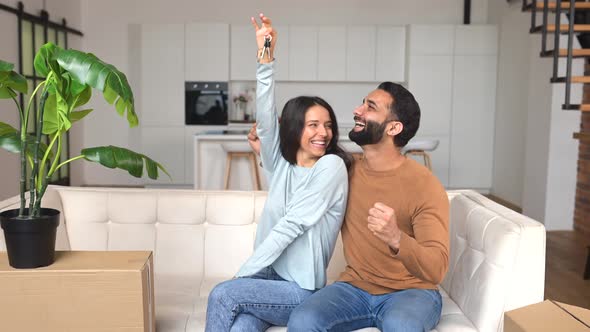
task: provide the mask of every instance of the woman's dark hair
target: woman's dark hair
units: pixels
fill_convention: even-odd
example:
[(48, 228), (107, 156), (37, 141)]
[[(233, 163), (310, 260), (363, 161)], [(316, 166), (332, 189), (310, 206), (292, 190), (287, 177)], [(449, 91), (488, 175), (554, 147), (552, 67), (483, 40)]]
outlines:
[(394, 144), (398, 147), (404, 147), (410, 139), (414, 137), (419, 127), (420, 119), (421, 115), (420, 108), (412, 93), (402, 86), (398, 84), (390, 82), (383, 82), (377, 88), (390, 94), (393, 100), (390, 110), (393, 116), (397, 118), (403, 125), (403, 129), (394, 139)]
[(316, 105), (323, 107), (328, 111), (332, 125), (332, 138), (327, 147), (326, 154), (334, 154), (342, 158), (348, 170), (352, 164), (352, 157), (338, 145), (339, 132), (336, 117), (332, 108), (326, 101), (319, 97), (315, 96), (300, 96), (290, 99), (284, 106), (281, 117), (279, 134), (280, 140), (280, 150), (283, 157), (291, 164), (297, 164), (296, 156), (300, 146), (301, 139), (305, 124), (305, 115), (310, 108)]

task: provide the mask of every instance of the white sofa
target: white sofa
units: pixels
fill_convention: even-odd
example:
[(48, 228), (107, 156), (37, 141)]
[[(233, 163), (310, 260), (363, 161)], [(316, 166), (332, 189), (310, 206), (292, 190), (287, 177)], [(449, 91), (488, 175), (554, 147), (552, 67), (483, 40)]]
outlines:
[[(252, 250), (256, 225), (266, 198), (266, 192), (251, 192), (90, 188), (54, 187), (49, 188), (44, 199), (44, 206), (60, 209), (62, 213), (56, 246), (58, 250), (154, 250), (156, 318), (157, 332), (200, 331), (204, 330), (207, 295), (218, 282), (232, 277)], [(507, 209), (472, 191), (448, 191), (451, 204), (451, 245), (450, 268), (440, 288), (444, 299), (441, 319), (435, 331), (502, 331), (504, 311), (543, 301), (545, 257), (545, 229), (540, 223)], [(329, 278), (335, 280), (345, 264), (340, 240), (329, 268)], [(18, 196), (0, 202), (0, 210), (18, 207)], [(0, 238), (0, 250), (5, 250), (3, 234)], [(272, 327), (269, 331), (281, 331), (285, 328)]]

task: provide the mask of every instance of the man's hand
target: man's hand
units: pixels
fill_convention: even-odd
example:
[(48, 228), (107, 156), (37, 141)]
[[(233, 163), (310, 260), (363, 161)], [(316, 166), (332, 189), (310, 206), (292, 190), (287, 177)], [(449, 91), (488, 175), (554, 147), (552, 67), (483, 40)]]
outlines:
[(256, 124), (254, 124), (250, 130), (247, 136), (249, 144), (254, 153), (255, 152), (258, 156), (260, 156), (260, 152), (261, 144), (260, 140), (257, 135), (256, 128)]
[(382, 203), (378, 202), (369, 210), (368, 223), (368, 227), (373, 233), (377, 237), (384, 242), (396, 253), (398, 252), (401, 238), (401, 231), (398, 226), (394, 209)]

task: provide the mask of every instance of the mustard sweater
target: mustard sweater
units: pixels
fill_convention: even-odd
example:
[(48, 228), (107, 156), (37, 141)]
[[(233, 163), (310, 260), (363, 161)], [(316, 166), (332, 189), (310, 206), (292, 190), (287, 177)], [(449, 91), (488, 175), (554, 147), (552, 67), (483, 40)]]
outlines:
[[(449, 256), (449, 201), (444, 188), (435, 176), (424, 166), (409, 158), (394, 170), (381, 172), (368, 170), (362, 160), (356, 161), (351, 174), (349, 186), (349, 196), (345, 218), (342, 229), (342, 236), (347, 267), (338, 280), (347, 282), (372, 294), (382, 294), (410, 288), (433, 289), (441, 282), (448, 268)], [(396, 256), (385, 243), (373, 235), (367, 226), (368, 211), (376, 202), (381, 202), (393, 208), (396, 214), (398, 225), (402, 233), (399, 252)]]

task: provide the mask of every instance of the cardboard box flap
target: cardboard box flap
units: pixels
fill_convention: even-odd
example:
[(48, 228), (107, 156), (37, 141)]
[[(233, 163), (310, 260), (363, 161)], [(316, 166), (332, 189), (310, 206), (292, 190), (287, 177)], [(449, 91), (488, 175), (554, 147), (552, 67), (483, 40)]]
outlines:
[(590, 310), (583, 308), (555, 301), (553, 302), (559, 305), (565, 310), (571, 314), (578, 320), (582, 323), (585, 324), (590, 330)]
[(546, 300), (546, 301), (509, 311), (505, 313), (504, 328), (504, 332), (552, 331), (588, 332), (590, 328), (588, 321), (590, 317), (590, 311), (582, 308)]
[(116, 255), (109, 254), (109, 251), (56, 251), (54, 264), (48, 266), (24, 271), (15, 269), (9, 266), (6, 255), (0, 255), (0, 273), (6, 272), (15, 273), (52, 273), (56, 271), (60, 271), (67, 270), (71, 272), (85, 272), (108, 271), (132, 271), (143, 270), (146, 262), (153, 253), (150, 251), (118, 251)]

